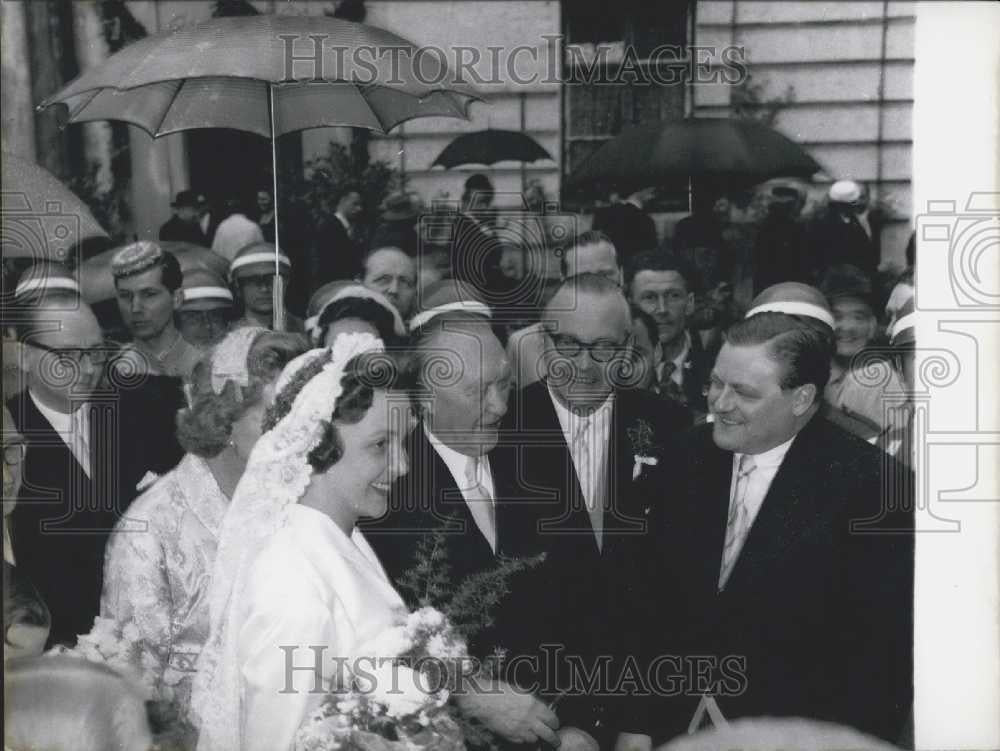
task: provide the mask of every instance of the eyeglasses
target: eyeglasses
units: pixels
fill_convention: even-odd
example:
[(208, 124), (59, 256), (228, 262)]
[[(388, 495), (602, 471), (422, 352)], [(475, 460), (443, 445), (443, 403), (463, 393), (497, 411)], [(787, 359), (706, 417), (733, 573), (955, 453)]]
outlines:
[(79, 366), (86, 357), (92, 365), (102, 366), (110, 359), (111, 353), (119, 348), (115, 345), (107, 342), (91, 347), (53, 347), (36, 342), (28, 342), (29, 346), (42, 350), (53, 355), (60, 362), (70, 362)]
[(591, 359), (598, 363), (606, 363), (625, 353), (632, 342), (633, 338), (631, 334), (627, 336), (624, 342), (617, 342), (602, 340), (590, 343), (582, 342), (574, 337), (547, 331), (548, 336), (552, 340), (555, 350), (561, 355), (571, 358), (577, 357), (583, 350), (587, 351)]
[(5, 465), (9, 467), (17, 466), (23, 462), (26, 455), (27, 444), (23, 442), (18, 442), (3, 446), (3, 460)]

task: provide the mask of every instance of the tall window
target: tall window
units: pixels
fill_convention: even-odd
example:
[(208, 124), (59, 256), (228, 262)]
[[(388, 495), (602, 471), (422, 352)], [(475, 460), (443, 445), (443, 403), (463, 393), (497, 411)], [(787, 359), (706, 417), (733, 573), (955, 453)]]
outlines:
[[(563, 30), (565, 36), (564, 63), (564, 153), (562, 163), (565, 177), (600, 146), (630, 125), (684, 117), (685, 87), (682, 82), (672, 85), (658, 85), (648, 74), (651, 65), (658, 64), (650, 57), (657, 49), (656, 59), (662, 68), (672, 56), (664, 48), (676, 46), (678, 55), (683, 55), (687, 37), (689, 0), (566, 0), (562, 5)], [(629, 68), (643, 70), (641, 78), (626, 72)]]

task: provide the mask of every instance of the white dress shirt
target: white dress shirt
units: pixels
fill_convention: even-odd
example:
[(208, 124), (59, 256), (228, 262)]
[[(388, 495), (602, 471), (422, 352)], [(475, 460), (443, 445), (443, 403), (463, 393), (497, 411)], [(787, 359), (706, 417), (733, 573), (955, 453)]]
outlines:
[(596, 409), (587, 416), (578, 415), (563, 405), (550, 388), (550, 395), (573, 462), (588, 511), (593, 513), (604, 509), (610, 434), (610, 425), (613, 408), (613, 393)]
[(89, 478), (91, 474), (89, 440), (89, 405), (83, 404), (73, 413), (63, 413), (48, 407), (29, 389), (29, 394), (35, 405), (69, 449)]
[[(488, 456), (474, 457), (463, 454), (449, 447), (423, 426), (425, 436), (447, 467), (464, 499), (477, 525), (495, 553), (497, 549), (497, 540), (495, 519), (496, 495)], [(491, 508), (484, 514), (481, 505), (483, 501), (483, 492), (488, 496)]]
[[(744, 499), (748, 514), (747, 534), (759, 512), (771, 484), (794, 439), (794, 435), (791, 439), (765, 452), (753, 455), (755, 470), (747, 476), (748, 484)], [(733, 506), (737, 501), (735, 495), (739, 466), (743, 454), (735, 453), (733, 457), (733, 465), (730, 492), (730, 499), (729, 510), (732, 511)]]

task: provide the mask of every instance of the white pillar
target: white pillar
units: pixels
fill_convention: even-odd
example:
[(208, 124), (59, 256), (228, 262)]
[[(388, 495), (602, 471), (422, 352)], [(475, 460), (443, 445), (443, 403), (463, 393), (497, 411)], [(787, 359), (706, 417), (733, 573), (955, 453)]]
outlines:
[(2, 42), (2, 86), (3, 96), (2, 119), (2, 151), (20, 156), (32, 162), (36, 160), (35, 130), (26, 20), (23, 0), (12, 0), (0, 3), (0, 38)]
[[(930, 507), (917, 517), (926, 527), (942, 529), (941, 517), (959, 523), (958, 529), (917, 533), (915, 745), (917, 749), (999, 749), (1000, 631), (998, 627), (1000, 496), (996, 461), (1000, 442), (1000, 403), (997, 398), (995, 365), (1000, 359), (1000, 203), (1000, 144), (1000, 5), (974, 2), (922, 2), (916, 4), (914, 91), (914, 206), (917, 217), (917, 307), (922, 319), (917, 328), (919, 381), (938, 381), (931, 391), (926, 430), (917, 437), (931, 445), (926, 465), (917, 467)], [(967, 255), (968, 265), (954, 264), (958, 255)]]
[[(153, 140), (148, 134), (134, 126), (129, 126), (132, 170), (132, 205), (135, 230), (140, 239), (155, 239), (160, 225), (171, 216), (170, 202), (175, 192), (188, 187), (188, 176), (186, 156), (182, 134), (176, 134)], [(129, 9), (134, 17), (144, 26), (150, 36), (160, 31), (160, 17), (155, 0), (142, 0), (129, 3)]]
[[(75, 47), (81, 73), (102, 62), (108, 57), (109, 49), (105, 39), (100, 11), (95, 0), (78, 0), (72, 4)], [(82, 123), (84, 154), (88, 169), (97, 164), (96, 187), (99, 192), (107, 192), (112, 186), (111, 166), (112, 152), (112, 130), (109, 121)]]

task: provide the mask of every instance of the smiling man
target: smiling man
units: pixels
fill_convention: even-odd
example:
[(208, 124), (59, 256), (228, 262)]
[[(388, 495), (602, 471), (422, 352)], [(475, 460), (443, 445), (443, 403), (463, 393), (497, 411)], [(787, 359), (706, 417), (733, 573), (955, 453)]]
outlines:
[[(730, 328), (713, 369), (708, 400), (713, 422), (696, 430), (658, 471), (657, 481), (669, 490), (669, 502), (653, 508), (643, 570), (658, 573), (636, 591), (633, 608), (623, 608), (625, 628), (634, 628), (632, 641), (649, 660), (663, 653), (712, 660), (713, 700), (729, 721), (743, 716), (799, 716), (842, 723), (897, 742), (912, 701), (913, 519), (907, 484), (886, 481), (904, 475), (888, 468), (878, 449), (828, 423), (818, 411), (830, 370), (833, 319), (818, 290), (792, 282), (763, 292), (768, 302), (752, 306), (749, 317)], [(644, 717), (624, 721), (643, 730), (621, 737), (617, 749), (643, 749), (685, 730), (704, 691), (689, 685), (681, 696), (653, 698)], [(720, 666), (727, 655), (738, 656), (741, 681), (718, 683)], [(669, 617), (683, 606), (684, 618)]]
[(174, 313), (183, 303), (181, 268), (177, 259), (154, 242), (142, 241), (127, 246), (115, 255), (111, 263), (119, 311), (123, 321), (133, 338), (123, 355), (128, 360), (116, 361), (116, 366), (123, 368), (134, 367), (140, 372), (188, 378), (202, 354), (201, 350), (184, 339), (174, 322)]

